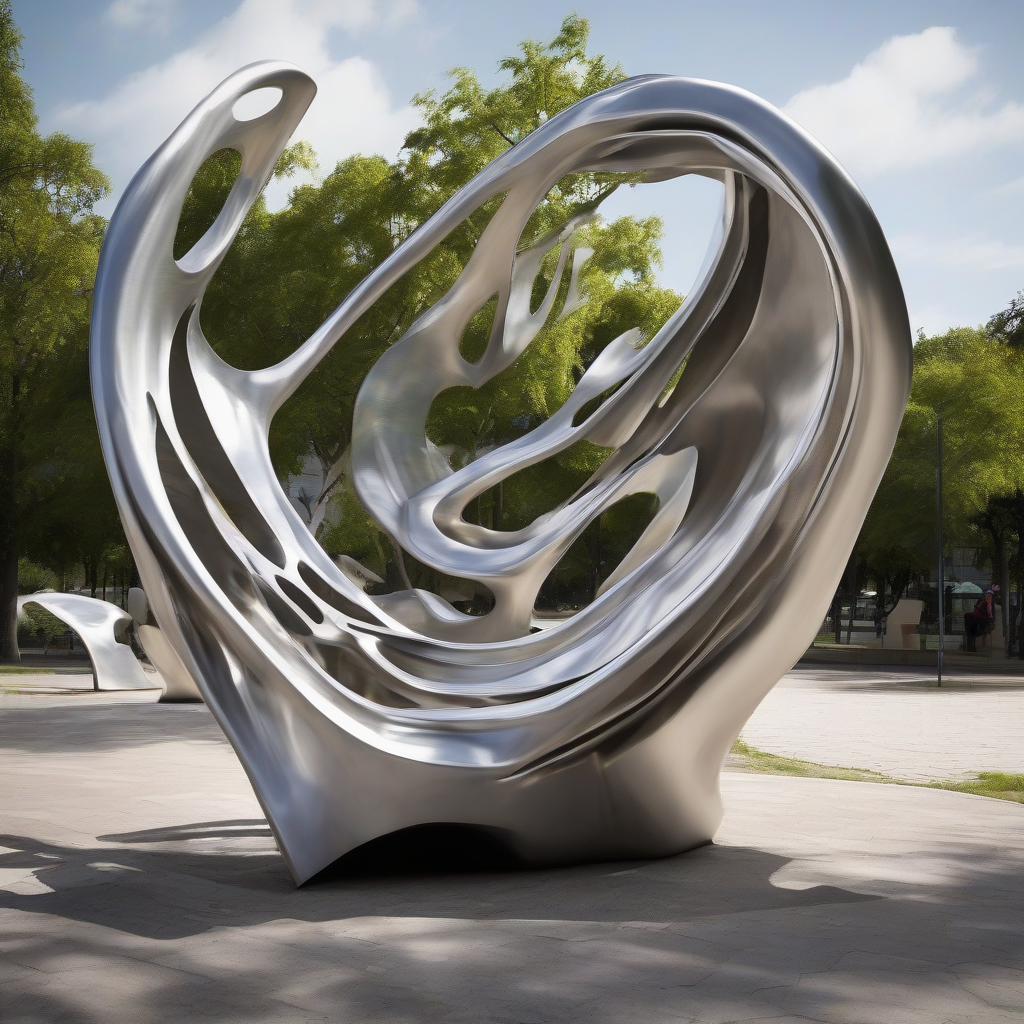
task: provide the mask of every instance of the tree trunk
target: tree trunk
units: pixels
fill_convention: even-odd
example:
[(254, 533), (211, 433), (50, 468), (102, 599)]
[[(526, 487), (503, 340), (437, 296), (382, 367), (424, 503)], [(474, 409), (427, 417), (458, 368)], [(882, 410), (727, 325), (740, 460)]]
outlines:
[(1014, 515), (1014, 524), (1013, 529), (1017, 537), (1016, 573), (1017, 579), (1017, 612), (1014, 632), (1018, 658), (1024, 660), (1024, 518), (1018, 518), (1021, 499), (1019, 490), (1017, 496), (1018, 513)]
[(413, 585), (408, 574), (404, 559), (404, 554), (403, 550), (394, 537), (389, 532), (387, 535), (391, 543), (395, 555), (397, 567), (399, 571), (401, 581), (406, 590), (414, 590)]
[(850, 645), (852, 641), (852, 630), (855, 616), (857, 593), (857, 573), (856, 564), (851, 558), (851, 563), (848, 576), (848, 582), (850, 593), (850, 609), (847, 628), (847, 645)]
[[(1024, 659), (1024, 602), (1024, 581), (1019, 576), (1017, 591), (1017, 614), (1016, 618), (1017, 636), (1017, 646), (1018, 658)], [(1020, 576), (1024, 576), (1023, 572)]]
[(0, 381), (0, 399), (5, 398), (9, 388), (10, 401), (5, 424), (0, 422), (0, 435), (5, 442), (0, 453), (0, 660), (21, 661), (17, 640), (18, 559), (19, 551), (18, 510), (18, 450), (20, 426), (20, 374), (16, 371), (5, 381)]
[(7, 661), (20, 661), (20, 653), (17, 642), (18, 557), (17, 546), (11, 541), (0, 559), (0, 659)]
[(1014, 641), (1017, 645), (1017, 656), (1024, 661), (1024, 517), (1020, 516), (1021, 503), (1023, 497), (1018, 489), (1016, 500), (1017, 507), (1014, 516), (1013, 530), (1017, 536), (1017, 620), (1010, 632), (1015, 633)]
[(998, 552), (1000, 594), (1002, 614), (1003, 633), (1007, 656), (1009, 656), (1012, 648), (1010, 612), (1010, 585), (1009, 562), (1005, 537), (1001, 537)]
[(1015, 651), (1019, 652), (1019, 646), (1017, 637), (1018, 623), (1021, 617), (1021, 604), (1022, 590), (1019, 581), (1016, 590), (1016, 602), (1011, 608), (1008, 647), (1008, 656), (1012, 657)]
[(316, 450), (315, 457), (320, 464), (321, 480), (321, 488), (319, 494), (311, 500), (307, 510), (309, 515), (308, 530), (316, 538), (324, 522), (330, 500), (338, 490), (339, 486), (350, 468), (351, 460), (350, 447), (346, 444), (340, 444), (336, 451), (341, 453), (332, 458)]

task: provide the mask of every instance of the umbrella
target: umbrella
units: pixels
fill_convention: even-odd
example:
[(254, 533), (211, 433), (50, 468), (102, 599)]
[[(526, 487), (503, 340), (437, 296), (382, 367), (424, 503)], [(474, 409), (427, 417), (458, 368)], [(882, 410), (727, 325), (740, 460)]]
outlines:
[(952, 595), (977, 594), (983, 594), (982, 588), (971, 582), (966, 581), (953, 586)]

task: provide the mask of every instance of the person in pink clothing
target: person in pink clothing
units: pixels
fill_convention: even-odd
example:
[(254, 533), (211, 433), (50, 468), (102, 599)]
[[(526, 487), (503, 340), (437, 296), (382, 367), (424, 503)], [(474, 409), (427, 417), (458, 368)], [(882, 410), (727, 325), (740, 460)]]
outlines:
[(974, 610), (965, 614), (965, 649), (971, 652), (976, 651), (976, 638), (991, 631), (994, 620), (994, 593), (992, 589), (988, 589), (976, 602)]

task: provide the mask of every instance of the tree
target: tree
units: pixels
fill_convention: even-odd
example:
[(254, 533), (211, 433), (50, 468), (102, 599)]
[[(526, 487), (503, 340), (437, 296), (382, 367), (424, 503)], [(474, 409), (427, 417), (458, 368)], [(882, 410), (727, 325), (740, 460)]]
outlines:
[(1020, 291), (1007, 308), (991, 317), (986, 326), (986, 333), (992, 339), (1016, 349), (1024, 348), (1024, 291)]
[[(578, 232), (576, 244), (593, 250), (580, 278), (587, 304), (562, 320), (551, 319), (515, 364), (481, 388), (455, 387), (437, 397), (428, 419), (427, 434), (456, 468), (536, 427), (564, 403), (586, 368), (612, 339), (635, 327), (649, 339), (677, 307), (682, 297), (655, 284), (654, 270), (660, 262), (661, 221), (623, 217), (609, 225), (597, 219)], [(622, 68), (587, 52), (589, 25), (575, 14), (565, 19), (556, 38), (547, 45), (528, 40), (498, 66), (512, 77), (488, 92), (469, 68), (454, 69), (452, 86), (440, 96), (428, 92), (415, 98), (425, 126), (410, 134), (394, 174), (394, 187), (406, 205), (396, 219), (406, 231), (420, 223), (500, 153), (523, 139), (552, 115), (624, 78)], [(493, 528), (518, 529), (569, 498), (597, 468), (609, 452), (584, 442), (537, 466), (527, 468), (472, 502), (464, 518)], [(541, 598), (573, 604), (592, 597), (653, 516), (656, 505), (644, 496), (636, 496), (599, 518), (565, 555)], [(525, 248), (578, 216), (595, 211), (601, 201), (630, 179), (624, 175), (576, 174), (557, 182), (530, 218), (519, 246)], [(472, 214), (416, 272), (427, 271), (405, 326), (451, 287), (501, 199), (497, 198)], [(462, 340), (462, 353), (471, 361), (482, 353), (494, 314), (493, 302), (480, 310)], [(560, 310), (568, 289), (568, 274), (553, 282), (558, 258), (553, 250), (545, 260), (533, 288), (537, 304), (553, 283), (560, 291), (553, 310)], [(408, 567), (415, 584), (439, 589), (443, 581), (423, 567)], [(324, 540), (344, 547), (346, 523), (343, 518)], [(486, 610), (485, 598), (473, 610)]]
[(133, 573), (121, 525), (107, 476), (94, 419), (89, 378), (87, 324), (81, 324), (55, 353), (36, 367), (31, 395), (22, 412), (21, 551), (56, 574), (63, 590), (77, 575), (80, 565), (92, 594), (102, 593), (105, 578), (113, 586), (115, 575), (120, 583)]
[(60, 133), (40, 136), (30, 91), (21, 76), (20, 37), (13, 20), (9, 0), (0, 0), (0, 658), (17, 659), (16, 618), (18, 560), (24, 544), (27, 480), (34, 468), (26, 459), (26, 411), (32, 407), (36, 386), (71, 338), (88, 322), (90, 295), (102, 231), (102, 221), (91, 212), (107, 188), (107, 180), (91, 163), (91, 147)]
[(1018, 488), (1012, 493), (993, 498), (988, 514), (993, 522), (984, 524), (992, 533), (994, 540), (999, 534), (1002, 542), (997, 551), (1000, 561), (1000, 573), (1004, 605), (1008, 604), (1011, 588), (1015, 584), (1016, 595), (1015, 612), (1006, 616), (1007, 654), (1011, 653), (1015, 644), (1019, 657), (1024, 658), (1024, 557), (1024, 489)]
[[(201, 314), (205, 334), (224, 359), (248, 369), (278, 361), (308, 337), (346, 294), (487, 163), (563, 108), (624, 78), (621, 68), (587, 52), (588, 23), (575, 15), (567, 18), (551, 44), (528, 41), (499, 65), (511, 78), (493, 90), (485, 90), (472, 70), (455, 69), (449, 90), (415, 97), (425, 124), (409, 135), (397, 159), (359, 155), (340, 162), (322, 181), (294, 189), (285, 208), (273, 215), (257, 203), (205, 296)], [(364, 376), (384, 351), (453, 286), (498, 204), (500, 196), (474, 212), (395, 285), (354, 325), (278, 413), (271, 428), (271, 453), (280, 476), (315, 475), (317, 484), (299, 495), (311, 526), (329, 552), (349, 554), (386, 579), (387, 586), (444, 586), (437, 574), (405, 557), (366, 515), (352, 489), (348, 465), (354, 403)], [(613, 338), (634, 327), (649, 339), (677, 307), (682, 297), (656, 285), (661, 225), (657, 219), (621, 218), (610, 225), (596, 219), (578, 233), (577, 244), (594, 250), (580, 278), (588, 304), (560, 322), (549, 322), (519, 361), (482, 389), (456, 388), (437, 397), (427, 431), (456, 467), (536, 426), (563, 403), (586, 367)], [(542, 466), (532, 468), (472, 503), (465, 517), (497, 527), (524, 524), (572, 494), (608, 454), (594, 446), (580, 445)], [(609, 574), (653, 514), (653, 504), (641, 495), (603, 517), (566, 557), (558, 571), (569, 589), (592, 591)], [(634, 180), (622, 175), (580, 174), (559, 181), (529, 220), (522, 246), (590, 210), (615, 189)], [(217, 153), (195, 179), (178, 236), (185, 249), (214, 217), (237, 172), (237, 156)], [(478, 312), (461, 342), (467, 359), (483, 349), (494, 313), (493, 303)], [(554, 253), (544, 263), (535, 286), (538, 296), (553, 282)], [(564, 299), (569, 275), (556, 284)]]
[(1024, 379), (1024, 351), (1001, 341), (982, 329), (955, 328), (938, 337), (920, 337), (915, 347), (912, 391), (894, 450), (857, 545), (872, 567), (880, 597), (891, 610), (914, 571), (927, 569), (935, 563), (937, 416), (943, 420), (943, 515), (946, 544), (986, 544), (987, 538), (979, 535), (979, 528), (988, 531), (997, 564), (1004, 556), (1011, 520), (999, 507), (1024, 487), (1024, 419), (1021, 408)]

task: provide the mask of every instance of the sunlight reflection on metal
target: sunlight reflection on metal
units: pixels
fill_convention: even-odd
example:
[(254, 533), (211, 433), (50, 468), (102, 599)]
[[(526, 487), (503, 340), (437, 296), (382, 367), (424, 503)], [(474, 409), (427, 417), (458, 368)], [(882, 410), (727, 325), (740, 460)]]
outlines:
[[(246, 372), (225, 364), (206, 343), (197, 314), (204, 290), (316, 91), (309, 77), (277, 61), (244, 67), (205, 98), (132, 180), (107, 230), (96, 289), (91, 352), (94, 399), (109, 474), (154, 618), (239, 753), (297, 883), (369, 839), (415, 824), (450, 821), (494, 830), (524, 859), (536, 862), (665, 855), (709, 840), (721, 819), (718, 776), (727, 751), (750, 712), (811, 641), (838, 582), (894, 442), (909, 388), (912, 343), (902, 291), (883, 235), (865, 199), (830, 155), (780, 112), (745, 92), (713, 83), (652, 76), (628, 80), (559, 114), (491, 163), (351, 292), (307, 342), (274, 367)], [(559, 280), (570, 273), (573, 304), (586, 252), (573, 255), (575, 223), (518, 253), (527, 219), (555, 182), (569, 173), (640, 172), (650, 181), (701, 173), (724, 184), (720, 228), (694, 290), (661, 331), (642, 346), (632, 331), (603, 350), (564, 407), (528, 434), (455, 471), (425, 436), (426, 416), (436, 395), (454, 385), (479, 386), (510, 365), (558, 310)], [(374, 366), (359, 391), (353, 426), (352, 477), (364, 506), (409, 554), (444, 574), (486, 585), (496, 598), (489, 615), (466, 616), (436, 594), (413, 590), (374, 598), (318, 546), (275, 478), (266, 441), (272, 416), (381, 294), (482, 203), (504, 195), (458, 281)], [(538, 587), (583, 528), (621, 497), (656, 492), (660, 509), (630, 554), (588, 607), (552, 628), (529, 632)], [(587, 485), (562, 506), (519, 531), (491, 531), (461, 518), (473, 497), (581, 439), (615, 449)], [(171, 256), (178, 218), (190, 181), (207, 156), (227, 146), (242, 153), (241, 172), (215, 224), (180, 261)], [(471, 365), (458, 352), (469, 319), (497, 293), (495, 325), (483, 356)], [(282, 90), (277, 107), (242, 123), (231, 114), (239, 97), (262, 87)], [(545, 254), (558, 250), (559, 268), (539, 310), (530, 312), (530, 294)], [(578, 426), (572, 423), (583, 403), (619, 387)], [(666, 386), (685, 359), (684, 376), (665, 401)]]

